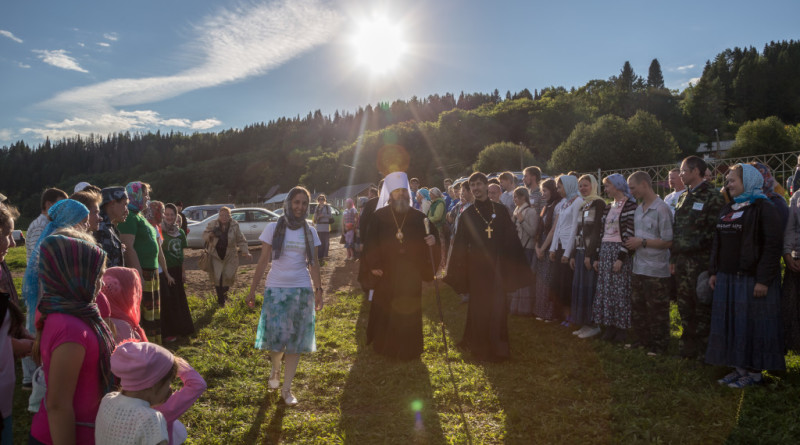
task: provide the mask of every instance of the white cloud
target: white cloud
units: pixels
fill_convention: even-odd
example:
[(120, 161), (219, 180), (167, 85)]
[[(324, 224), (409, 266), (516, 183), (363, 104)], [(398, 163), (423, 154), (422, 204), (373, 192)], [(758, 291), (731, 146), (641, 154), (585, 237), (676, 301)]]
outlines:
[(10, 129), (0, 129), (0, 143), (2, 143), (2, 141), (10, 141), (14, 135), (13, 131)]
[(59, 138), (91, 133), (100, 134), (131, 130), (146, 130), (157, 127), (171, 127), (195, 130), (205, 130), (221, 125), (221, 121), (211, 118), (194, 121), (177, 117), (163, 118), (153, 110), (123, 111), (121, 107), (157, 102), (199, 89), (212, 87), (264, 74), (309, 50), (330, 41), (342, 22), (340, 13), (331, 9), (321, 0), (281, 0), (267, 5), (246, 5), (235, 9), (224, 9), (200, 22), (195, 28), (197, 37), (188, 48), (197, 53), (198, 65), (177, 73), (145, 78), (118, 78), (61, 92), (41, 105), (52, 110), (70, 113), (64, 120), (26, 128), (21, 131), (40, 137)]
[(691, 78), (688, 83), (692, 85), (697, 85), (701, 78), (702, 77), (693, 77), (695, 78)]
[(688, 64), (690, 65), (680, 66), (675, 69), (678, 71), (684, 71), (692, 69), (695, 67), (695, 64)]
[(155, 77), (113, 79), (89, 86), (77, 88), (60, 93), (44, 104), (61, 108), (67, 106), (94, 106), (101, 104), (112, 106), (122, 106), (156, 102), (202, 88), (208, 88), (262, 74), (319, 45), (328, 42), (341, 22), (341, 16), (336, 12), (326, 8), (317, 0), (302, 0), (293, 2), (282, 2), (266, 5), (255, 5), (234, 10), (223, 10), (215, 16), (210, 17), (195, 28), (199, 38), (192, 44), (201, 54), (202, 64), (175, 74)]
[(85, 47), (85, 43), (79, 42), (76, 44), (79, 45), (81, 47)]
[(109, 43), (105, 42), (99, 42), (96, 44), (102, 47), (110, 47), (111, 45)]
[(106, 39), (110, 41), (117, 41), (118, 39), (118, 38), (117, 34), (112, 32), (113, 33), (106, 33), (102, 36)]
[[(151, 110), (136, 110), (132, 111), (120, 110), (107, 113), (97, 113), (91, 112), (78, 117), (64, 119), (60, 122), (50, 122), (38, 127), (27, 127), (20, 130), (22, 134), (29, 134), (41, 139), (48, 137), (52, 139), (71, 138), (79, 134), (86, 135), (92, 133), (102, 135), (115, 132), (134, 131), (144, 131), (155, 128), (170, 128), (190, 130), (203, 130), (215, 127), (223, 123), (217, 119), (213, 118), (194, 121), (183, 118), (162, 118), (158, 112)], [(6, 138), (0, 133), (0, 140), (10, 140), (10, 129)]]
[(67, 50), (33, 50), (43, 62), (56, 67), (64, 69), (77, 71), (85, 73), (89, 72), (82, 68), (74, 58), (68, 55)]
[(18, 66), (18, 67), (26, 69), (31, 68), (31, 66), (27, 64), (21, 62), (17, 62)]
[(12, 32), (5, 30), (0, 30), (0, 35), (1, 35), (10, 39), (18, 43), (23, 43), (23, 40), (15, 36)]

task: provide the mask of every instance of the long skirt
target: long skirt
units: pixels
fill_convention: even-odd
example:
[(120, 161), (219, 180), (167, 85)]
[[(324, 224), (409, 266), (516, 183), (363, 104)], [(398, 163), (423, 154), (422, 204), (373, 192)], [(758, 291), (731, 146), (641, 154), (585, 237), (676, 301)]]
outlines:
[(787, 267), (784, 276), (781, 303), (781, 314), (785, 339), (785, 346), (787, 350), (800, 351), (800, 273), (795, 272)]
[(161, 333), (160, 308), (160, 287), (159, 274), (157, 269), (143, 269), (142, 300), (140, 310), (140, 325), (145, 332), (149, 342), (157, 344), (162, 344)]
[(194, 328), (191, 314), (188, 304), (184, 286), (182, 268), (179, 266), (175, 267), (169, 267), (168, 271), (175, 281), (173, 285), (168, 285), (168, 291), (161, 296), (161, 317), (162, 335), (166, 337), (190, 335), (194, 333)]
[(535, 264), (536, 275), (535, 298), (533, 311), (535, 316), (543, 319), (550, 320), (554, 318), (554, 305), (551, 296), (550, 287), (551, 277), (551, 263), (547, 256), (549, 252), (545, 251), (545, 256), (541, 259), (536, 258)]
[(575, 256), (575, 268), (572, 285), (571, 316), (573, 322), (580, 325), (592, 324), (592, 312), (596, 283), (596, 279), (594, 269), (587, 270), (584, 265), (585, 253), (585, 249), (577, 249)]
[(555, 255), (556, 259), (554, 263), (551, 263), (551, 288), (562, 307), (567, 307), (571, 305), (572, 294), (573, 272), (568, 262), (564, 264), (561, 260), (564, 253), (563, 249), (559, 248)]
[(257, 331), (255, 348), (277, 352), (296, 353), (312, 352), (316, 351), (315, 336), (315, 317), (314, 294), (311, 288), (287, 288), (267, 287), (266, 289)]
[(631, 325), (631, 290), (632, 262), (630, 256), (626, 257), (619, 272), (613, 272), (613, 265), (617, 261), (621, 243), (609, 242), (602, 242), (599, 255), (596, 291), (593, 306), (593, 322), (599, 325), (612, 326), (621, 329), (629, 329)]
[(755, 370), (785, 370), (784, 347), (780, 314), (780, 284), (778, 278), (770, 285), (765, 297), (755, 298), (753, 294), (756, 279), (752, 276), (726, 274), (721, 272), (716, 275), (716, 285), (714, 290), (710, 331), (705, 359), (710, 364), (745, 368)]
[[(527, 316), (531, 316), (533, 313), (534, 290), (530, 285), (519, 289), (511, 293), (511, 305), (510, 312), (512, 315)], [(524, 249), (526, 258), (530, 267), (532, 259), (535, 255), (535, 251), (532, 249)]]

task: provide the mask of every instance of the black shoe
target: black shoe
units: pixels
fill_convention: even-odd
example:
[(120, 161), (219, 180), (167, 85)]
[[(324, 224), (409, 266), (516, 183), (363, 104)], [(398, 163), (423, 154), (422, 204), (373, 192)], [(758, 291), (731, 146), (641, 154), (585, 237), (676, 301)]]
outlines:
[(616, 335), (615, 328), (611, 326), (605, 326), (607, 327), (603, 327), (603, 331), (600, 338), (605, 341), (611, 341), (615, 336)]

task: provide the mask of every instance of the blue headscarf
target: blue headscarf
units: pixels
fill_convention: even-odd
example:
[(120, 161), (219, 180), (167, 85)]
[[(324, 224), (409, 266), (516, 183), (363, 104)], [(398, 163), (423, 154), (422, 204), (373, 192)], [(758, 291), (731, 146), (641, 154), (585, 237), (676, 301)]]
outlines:
[(628, 185), (623, 175), (618, 173), (614, 173), (606, 178), (614, 187), (623, 192), (623, 193), (628, 199), (635, 200), (630, 191)]
[(565, 197), (568, 201), (577, 196), (578, 194), (578, 180), (575, 176), (569, 175), (562, 175), (557, 179), (561, 182), (565, 192)]
[(34, 332), (34, 317), (39, 298), (40, 284), (38, 275), (40, 247), (43, 240), (58, 230), (67, 227), (72, 227), (87, 218), (89, 214), (88, 208), (80, 202), (70, 199), (65, 199), (55, 203), (48, 211), (49, 222), (39, 237), (28, 261), (24, 276), (23, 293), (24, 300), (28, 309), (27, 316), (27, 327), (30, 332)]
[(736, 203), (748, 202), (751, 203), (759, 199), (768, 199), (762, 190), (764, 180), (762, 175), (757, 168), (749, 164), (741, 164), (736, 164), (742, 168), (742, 180), (744, 188), (743, 193), (733, 198)]
[(424, 197), (425, 200), (430, 201), (430, 194), (427, 188), (421, 188), (417, 191)]

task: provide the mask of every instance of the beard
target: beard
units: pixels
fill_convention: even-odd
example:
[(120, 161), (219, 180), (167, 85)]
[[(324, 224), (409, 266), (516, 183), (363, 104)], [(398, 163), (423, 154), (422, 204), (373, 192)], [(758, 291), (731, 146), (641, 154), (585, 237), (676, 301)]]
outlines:
[(405, 213), (409, 210), (410, 206), (408, 200), (390, 200), (390, 205), (392, 209), (395, 213)]

